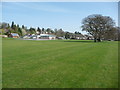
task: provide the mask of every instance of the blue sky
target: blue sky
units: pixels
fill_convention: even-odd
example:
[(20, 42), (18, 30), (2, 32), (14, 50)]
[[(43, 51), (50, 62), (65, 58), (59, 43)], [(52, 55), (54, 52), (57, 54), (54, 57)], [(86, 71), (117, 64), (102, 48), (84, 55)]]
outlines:
[(12, 21), (16, 22), (15, 23), (20, 25), (20, 26), (24, 24), (24, 25), (28, 27), (28, 28), (31, 27), (38, 28), (36, 27), (45, 28), (49, 28), (53, 29), (57, 28), (58, 29), (62, 28), (64, 31), (75, 32), (73, 31), (78, 31), (84, 33), (82, 34), (86, 33), (81, 31), (80, 25), (81, 26), (82, 19), (88, 16), (88, 15), (95, 14), (101, 14), (105, 16), (110, 16), (118, 25), (118, 9), (117, 2), (2, 2), (2, 20), (3, 22), (7, 22), (11, 24)]

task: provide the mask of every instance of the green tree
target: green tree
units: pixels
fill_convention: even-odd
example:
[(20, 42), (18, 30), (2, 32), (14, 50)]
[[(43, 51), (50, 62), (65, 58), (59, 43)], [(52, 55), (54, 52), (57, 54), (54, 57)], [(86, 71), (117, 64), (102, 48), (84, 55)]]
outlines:
[(11, 27), (11, 33), (18, 33), (18, 31), (19, 25), (14, 24), (14, 22), (12, 22)]
[(26, 28), (24, 27), (26, 26), (22, 25), (22, 29)]
[(32, 28), (29, 29), (30, 33), (31, 34), (36, 34), (35, 28), (30, 27)]
[(19, 36), (23, 36), (22, 33), (22, 29), (20, 28), (18, 28), (18, 32)]
[(37, 30), (39, 33), (40, 35), (41, 33), (42, 32), (40, 28), (38, 26)]
[(11, 29), (12, 34), (13, 33), (17, 33), (18, 31), (18, 29), (16, 25), (14, 24), (12, 28)]
[(114, 27), (112, 28), (108, 30), (107, 29), (104, 35), (104, 39), (107, 40), (119, 40), (120, 35), (119, 37), (120, 31), (119, 27)]
[(25, 34), (30, 34), (29, 29), (28, 30), (24, 29), (21, 28), (21, 31), (19, 29), (20, 34), (21, 32), (22, 30), (22, 36), (27, 35)]
[(45, 33), (45, 29), (43, 27), (42, 29), (42, 34), (44, 34)]
[(61, 29), (57, 30), (56, 33), (57, 37), (64, 37), (65, 36), (65, 32)]
[(115, 26), (115, 22), (112, 20), (113, 19), (108, 16), (104, 16), (97, 14), (93, 15), (90, 15), (87, 17), (83, 19), (82, 23), (83, 25), (82, 26), (82, 30), (85, 31), (89, 32), (89, 34), (91, 34), (94, 38), (94, 42), (98, 41), (99, 43), (101, 40), (101, 38), (103, 38), (105, 31), (110, 29), (114, 27)]
[(71, 33), (67, 32), (65, 34), (65, 39), (70, 39), (70, 34)]
[(11, 28), (9, 24), (8, 24), (7, 28), (4, 30), (4, 34), (7, 35), (9, 35), (11, 32)]
[(58, 30), (55, 28), (54, 31), (55, 36), (56, 35)]
[(13, 30), (14, 25), (14, 21), (12, 21), (11, 27)]
[(52, 30), (51, 29), (51, 34), (55, 34), (56, 33)]
[(51, 33), (51, 29), (49, 28), (48, 27), (46, 31), (49, 35)]

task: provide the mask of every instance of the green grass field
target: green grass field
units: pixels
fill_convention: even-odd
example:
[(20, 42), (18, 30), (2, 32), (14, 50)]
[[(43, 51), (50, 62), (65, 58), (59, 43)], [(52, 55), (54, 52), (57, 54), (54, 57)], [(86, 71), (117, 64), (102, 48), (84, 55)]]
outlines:
[(63, 40), (43, 41), (33, 41), (21, 40), (7, 39), (3, 39), (2, 45), (3, 52), (2, 50), (3, 68), (2, 66), (3, 72), (2, 76), (3, 80), (3, 88), (117, 88), (118, 86), (118, 42), (112, 41), (107, 42), (95, 43), (92, 41), (67, 40)]

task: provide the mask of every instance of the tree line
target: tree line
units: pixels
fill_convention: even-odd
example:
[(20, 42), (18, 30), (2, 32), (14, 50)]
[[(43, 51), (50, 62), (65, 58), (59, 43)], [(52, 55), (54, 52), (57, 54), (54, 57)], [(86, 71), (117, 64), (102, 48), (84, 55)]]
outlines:
[[(92, 35), (93, 38), (94, 36), (94, 42), (100, 42), (102, 40), (120, 40), (120, 27), (118, 27), (116, 26), (114, 21), (111, 17), (107, 16), (103, 16), (99, 14), (93, 14), (88, 16), (83, 19), (81, 29), (82, 27), (82, 31), (84, 31), (88, 32), (88, 34)], [(51, 28), (46, 28), (48, 29), (37, 27), (37, 29), (36, 29), (32, 27), (29, 28), (29, 29), (25, 26), (23, 24), (21, 28), (17, 23), (16, 25), (13, 21), (11, 25), (8, 23), (3, 22), (1, 23), (0, 24), (0, 34), (9, 36), (12, 33), (18, 33), (21, 37), (25, 35), (30, 35), (35, 34), (39, 35), (40, 34), (52, 34), (57, 36), (58, 37), (63, 37), (67, 39), (75, 39), (77, 37), (81, 37), (86, 35), (82, 35), (80, 32), (76, 32), (76, 31), (73, 33), (69, 32), (65, 32), (62, 28), (60, 29), (56, 29), (52, 30)]]
[(9, 23), (3, 22), (1, 23), (0, 24), (0, 34), (5, 35), (7, 35), (8, 36), (8, 38), (11, 33), (18, 33), (19, 35), (19, 36), (23, 37), (21, 36), (28, 35), (32, 35), (33, 34), (37, 35), (44, 34), (49, 34), (56, 35), (56, 37), (63, 37), (67, 39), (71, 39), (76, 37), (77, 36), (81, 36), (82, 34), (81, 33), (76, 31), (73, 33), (66, 31), (65, 32), (62, 28), (60, 29), (56, 29), (52, 30), (51, 28), (46, 28), (48, 29), (37, 27), (37, 29), (32, 27), (29, 28), (29, 30), (26, 26), (22, 25), (21, 28), (17, 23), (16, 25), (13, 21), (11, 25)]

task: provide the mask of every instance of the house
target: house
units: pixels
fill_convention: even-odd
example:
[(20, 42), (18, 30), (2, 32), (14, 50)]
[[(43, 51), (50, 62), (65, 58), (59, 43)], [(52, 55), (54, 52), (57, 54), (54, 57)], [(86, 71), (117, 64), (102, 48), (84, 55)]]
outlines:
[(55, 40), (56, 38), (56, 36), (55, 35), (45, 34), (41, 34), (39, 35), (34, 35), (29, 38), (34, 39), (42, 39), (51, 40)]
[(37, 37), (40, 39), (44, 39), (55, 40), (56, 38), (56, 36), (55, 35), (45, 34), (41, 34)]
[(0, 35), (0, 37), (7, 38), (9, 36), (5, 35)]
[(14, 38), (19, 38), (19, 35), (16, 33), (12, 33), (8, 36)]

